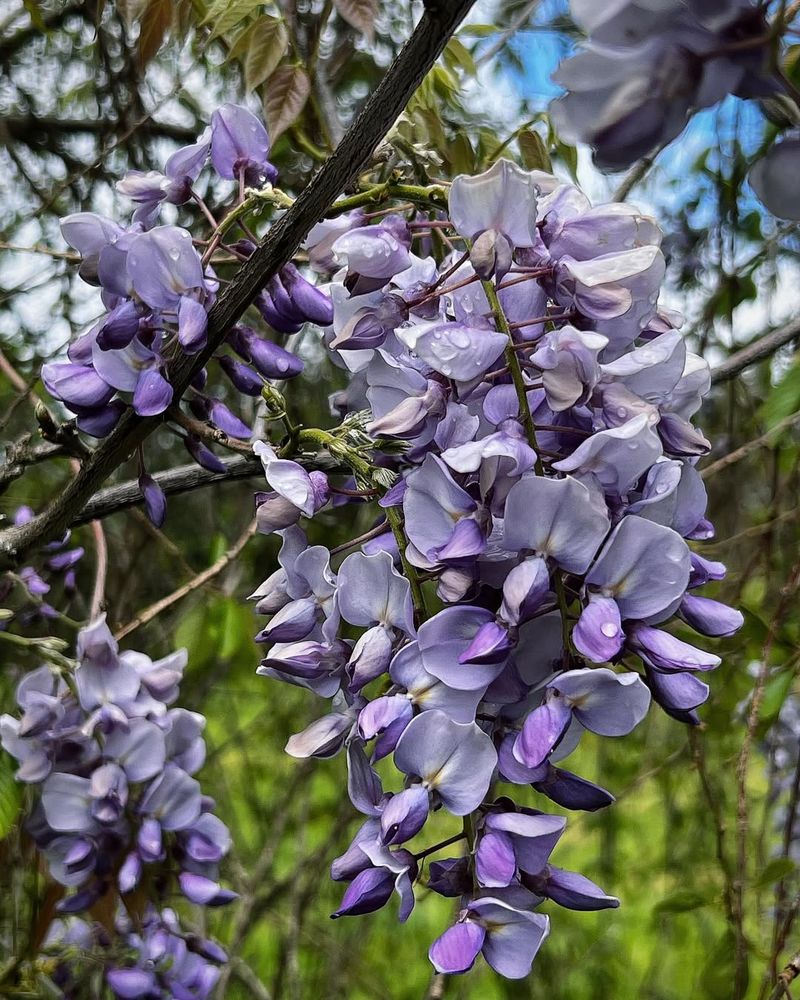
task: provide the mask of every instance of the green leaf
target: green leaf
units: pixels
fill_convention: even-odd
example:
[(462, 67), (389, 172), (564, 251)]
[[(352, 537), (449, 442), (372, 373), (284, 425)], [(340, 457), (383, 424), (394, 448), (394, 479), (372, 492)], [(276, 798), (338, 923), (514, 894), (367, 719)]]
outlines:
[(473, 37), (484, 38), (496, 34), (499, 30), (497, 26), (489, 24), (471, 24), (462, 28), (459, 32), (460, 35), (464, 35), (468, 37)]
[(218, 559), (226, 552), (228, 545), (227, 540), (222, 532), (217, 532), (213, 535), (209, 549), (209, 564), (214, 563)]
[(248, 92), (254, 90), (275, 71), (288, 46), (289, 39), (287, 29), (281, 20), (273, 17), (263, 17), (250, 29), (248, 46), (244, 62), (245, 87)]
[(800, 365), (796, 361), (785, 374), (778, 384), (771, 389), (767, 398), (761, 409), (760, 415), (769, 428), (774, 426), (786, 417), (800, 409)]
[(18, 817), (22, 802), (22, 791), (20, 786), (14, 778), (14, 765), (10, 756), (0, 750), (0, 842), (4, 839), (11, 831)]
[(459, 68), (468, 74), (474, 76), (476, 72), (476, 65), (473, 56), (463, 43), (453, 36), (450, 40), (445, 48), (443, 55), (446, 65), (452, 70)]
[(552, 162), (544, 142), (540, 135), (532, 129), (525, 129), (518, 135), (518, 142), (524, 167), (529, 170), (540, 170), (552, 173)]
[(338, 13), (345, 21), (371, 41), (374, 34), (374, 24), (378, 9), (378, 0), (334, 0), (334, 5)]
[(762, 870), (753, 882), (753, 887), (765, 887), (770, 886), (782, 880), (796, 871), (797, 867), (796, 863), (790, 858), (773, 858)]
[(42, 12), (40, 8), (39, 0), (23, 0), (24, 7), (31, 19), (32, 24), (38, 31), (45, 32), (47, 29), (42, 16)]
[(249, 46), (251, 33), (255, 25), (251, 23), (240, 30), (233, 39), (229, 45), (225, 59), (226, 62), (231, 62), (235, 60), (242, 60), (246, 56)]
[[(710, 951), (708, 959), (701, 973), (702, 997), (725, 997), (730, 996), (735, 973), (735, 954), (736, 944), (733, 933), (727, 929)], [(746, 971), (745, 980), (750, 979)]]
[(195, 606), (182, 617), (175, 630), (174, 637), (175, 648), (183, 648), (187, 650), (189, 664), (191, 669), (197, 669), (210, 661), (216, 636), (212, 626), (212, 614), (213, 604), (202, 603)]
[(475, 170), (475, 153), (469, 138), (467, 134), (463, 131), (458, 133), (454, 140), (451, 142), (448, 152), (448, 158), (454, 174), (463, 173), (469, 173)]
[(220, 630), (220, 640), (218, 655), (221, 660), (230, 660), (239, 652), (251, 646), (254, 633), (254, 623), (251, 609), (236, 598), (226, 598), (222, 607)]
[(226, 34), (236, 28), (249, 16), (258, 10), (263, 4), (263, 0), (217, 0), (209, 10), (203, 22), (212, 26), (211, 39)]
[(577, 177), (578, 155), (576, 147), (567, 144), (557, 140), (555, 143), (555, 152), (558, 158), (567, 168), (573, 180), (577, 183)]
[(270, 135), (273, 142), (297, 120), (305, 105), (310, 92), (310, 81), (304, 69), (300, 66), (282, 66), (270, 77), (265, 86), (264, 109)]
[(778, 715), (793, 686), (794, 675), (791, 670), (782, 670), (780, 673), (770, 678), (764, 688), (764, 693), (760, 709), (759, 718), (761, 723), (767, 722), (771, 723)]
[(688, 912), (707, 905), (711, 902), (708, 895), (688, 889), (679, 891), (659, 901), (653, 908), (653, 914)]

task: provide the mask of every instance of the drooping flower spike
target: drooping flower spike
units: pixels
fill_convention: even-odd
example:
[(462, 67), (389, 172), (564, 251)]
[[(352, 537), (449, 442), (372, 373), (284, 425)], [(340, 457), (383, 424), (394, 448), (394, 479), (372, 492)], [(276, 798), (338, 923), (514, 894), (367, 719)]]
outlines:
[[(470, 241), (469, 260), (418, 261), (399, 219), (319, 228), (307, 246), (333, 269), (334, 320), (322, 337), (335, 362), (352, 373), (351, 386), (341, 398), (343, 412), (369, 407), (368, 434), (404, 442), (402, 458), (388, 451), (379, 460), (396, 474), (377, 506), (378, 534), (329, 570), (327, 549), (306, 546), (301, 519), (325, 516), (307, 472), (292, 462), (276, 463), (268, 447), (256, 445), (275, 493), (262, 522), (283, 534), (280, 567), (253, 595), (270, 621), (258, 639), (273, 642), (259, 672), (333, 698), (331, 709), (286, 745), (294, 756), (346, 756), (349, 796), (364, 820), (346, 853), (332, 863), (332, 878), (350, 883), (335, 917), (373, 912), (399, 894), (401, 921), (411, 912), (414, 883), (462, 901), (458, 918), (431, 946), (430, 961), (443, 974), (465, 973), (480, 956), (509, 979), (525, 976), (550, 927), (538, 908), (544, 898), (577, 911), (616, 907), (620, 902), (584, 875), (558, 867), (557, 846), (567, 821), (546, 811), (548, 799), (568, 809), (597, 810), (613, 802), (611, 793), (561, 766), (585, 733), (620, 738), (642, 723), (653, 700), (674, 718), (694, 725), (710, 688), (698, 675), (718, 667), (721, 658), (672, 633), (677, 619), (706, 636), (730, 635), (742, 622), (738, 612), (691, 591), (725, 574), (689, 547), (713, 534), (696, 462), (709, 445), (691, 422), (709, 385), (707, 365), (687, 351), (675, 316), (658, 311), (657, 294), (665, 270), (654, 220), (626, 205), (592, 206), (580, 190), (501, 160), (483, 175), (452, 182), (449, 217), (456, 232)], [(440, 812), (469, 817), (468, 833), (429, 848)], [(462, 856), (431, 861), (426, 883), (422, 859), (454, 841), (465, 840)], [(507, 786), (536, 795), (533, 807), (508, 798)], [(373, 765), (389, 758), (396, 782), (380, 777)]]

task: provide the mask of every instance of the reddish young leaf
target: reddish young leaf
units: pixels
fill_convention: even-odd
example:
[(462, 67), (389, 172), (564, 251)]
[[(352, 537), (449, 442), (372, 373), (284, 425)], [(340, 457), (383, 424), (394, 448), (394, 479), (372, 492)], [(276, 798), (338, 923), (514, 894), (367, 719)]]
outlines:
[(297, 120), (309, 96), (310, 90), (310, 81), (304, 69), (299, 66), (282, 66), (273, 74), (265, 84), (264, 109), (270, 135), (273, 142)]

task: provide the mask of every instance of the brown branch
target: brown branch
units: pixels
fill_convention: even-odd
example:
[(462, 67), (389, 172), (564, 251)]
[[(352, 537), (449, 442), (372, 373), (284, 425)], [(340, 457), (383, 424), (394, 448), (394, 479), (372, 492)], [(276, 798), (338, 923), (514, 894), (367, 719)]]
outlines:
[(432, 978), (426, 996), (426, 1000), (441, 1000), (444, 996), (448, 981), (448, 976), (440, 973), (435, 973)]
[[(192, 463), (154, 474), (153, 478), (167, 496), (182, 494), (223, 482), (258, 477), (263, 477), (263, 464), (253, 455), (219, 459), (225, 467), (224, 471), (212, 472)], [(74, 517), (67, 527), (76, 527), (85, 524), (94, 519), (101, 519), (142, 505), (144, 501), (138, 482), (134, 479), (98, 491)], [(293, 460), (310, 469), (324, 471), (333, 474), (349, 475), (350, 469), (339, 465), (326, 451), (313, 454), (293, 455)]]
[(789, 986), (800, 974), (800, 951), (798, 951), (778, 976), (778, 980), (770, 996), (770, 1000), (781, 1000), (785, 997), (791, 997), (789, 990)]
[[(152, 476), (167, 496), (189, 492), (225, 481), (263, 476), (263, 467), (259, 459), (254, 456), (247, 458), (237, 456), (229, 459), (220, 459), (226, 467), (225, 472), (211, 472), (192, 463), (164, 472), (157, 473)], [(94, 519), (101, 519), (140, 505), (144, 502), (138, 482), (134, 479), (104, 489), (93, 495), (83, 508), (77, 512), (68, 525), (74, 527), (84, 524)]]
[[(196, 372), (206, 364), (265, 283), (294, 252), (300, 242), (338, 196), (370, 162), (374, 150), (396, 120), (470, 7), (474, 0), (450, 0), (445, 4), (429, 2), (425, 14), (335, 151), (285, 214), (272, 225), (261, 244), (220, 296), (209, 313), (208, 342), (203, 351), (191, 356), (182, 355), (171, 368), (170, 377), (176, 402), (183, 395)], [(77, 516), (95, 491), (160, 424), (159, 417), (141, 418), (128, 411), (108, 438), (85, 464), (82, 472), (44, 512), (24, 526), (7, 529), (0, 534), (0, 569), (14, 568), (31, 548), (59, 535)]]
[(24, 474), (29, 467), (54, 458), (66, 456), (70, 454), (63, 445), (48, 443), (34, 445), (30, 442), (30, 438), (27, 434), (22, 440), (6, 445), (6, 460), (0, 468), (0, 493), (4, 492), (10, 484)]
[(254, 518), (236, 542), (210, 566), (195, 576), (180, 587), (143, 610), (115, 633), (115, 638), (119, 640), (156, 618), (159, 614), (209, 582), (221, 573), (241, 552), (256, 530), (256, 522)]
[(800, 421), (800, 410), (786, 417), (765, 433), (743, 445), (712, 463), (701, 471), (701, 477), (705, 479), (742, 460), (754, 451), (772, 444), (775, 436)]
[(711, 370), (711, 381), (713, 385), (721, 384), (732, 379), (746, 368), (766, 359), (775, 353), (781, 348), (800, 337), (800, 319), (795, 319), (784, 326), (765, 335), (735, 353), (724, 362)]
[[(69, 118), (14, 115), (4, 117), (3, 124), (10, 137), (30, 147), (52, 148), (54, 137), (89, 134), (102, 136), (111, 135), (129, 127), (126, 123), (102, 117), (95, 119), (79, 119)], [(139, 134), (152, 138), (168, 138), (184, 144), (193, 143), (197, 137), (193, 129), (147, 119), (136, 128)]]

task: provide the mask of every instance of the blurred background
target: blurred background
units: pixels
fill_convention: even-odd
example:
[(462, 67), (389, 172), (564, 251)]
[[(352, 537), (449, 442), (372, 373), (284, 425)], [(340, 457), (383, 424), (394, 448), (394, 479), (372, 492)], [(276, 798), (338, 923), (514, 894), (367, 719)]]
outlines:
[[(528, 981), (508, 983), (481, 967), (447, 984), (446, 997), (482, 1000), (505, 997), (664, 1000), (731, 996), (737, 899), (741, 891), (750, 973), (749, 997), (764, 996), (764, 972), (798, 949), (800, 748), (798, 614), (800, 365), (795, 357), (799, 278), (797, 232), (762, 211), (745, 181), (747, 166), (774, 134), (756, 110), (732, 99), (695, 117), (679, 140), (632, 176), (601, 176), (586, 153), (563, 144), (548, 126), (545, 109), (557, 90), (548, 78), (577, 37), (564, 2), (480, 1), (389, 137), (408, 174), (422, 181), (482, 169), (501, 154), (579, 181), (596, 203), (610, 198), (625, 183), (628, 201), (652, 211), (664, 231), (669, 270), (664, 303), (683, 312), (689, 346), (717, 367), (774, 329), (781, 347), (729, 378), (722, 367), (699, 422), (715, 449), (702, 464), (717, 534), (702, 553), (727, 564), (729, 576), (714, 595), (744, 610), (745, 626), (736, 637), (717, 643), (724, 666), (714, 674), (701, 728), (691, 731), (657, 711), (623, 741), (586, 736), (569, 767), (614, 792), (619, 803), (598, 814), (572, 814), (555, 861), (586, 873), (622, 900), (620, 909), (593, 914), (551, 909), (552, 932)], [(397, 0), (0, 0), (0, 428), (5, 464), (0, 472), (0, 513), (9, 519), (23, 503), (40, 510), (74, 474), (64, 458), (36, 463), (17, 478), (12, 472), (14, 449), (38, 441), (34, 411), (38, 397), (63, 418), (37, 379), (42, 362), (55, 356), (102, 311), (96, 292), (80, 281), (58, 227), (59, 216), (85, 209), (119, 217), (129, 210), (112, 188), (126, 170), (159, 168), (167, 154), (202, 131), (214, 107), (227, 99), (263, 110), (276, 140), (272, 155), (285, 190), (296, 191), (332, 148), (409, 33), (422, 5)], [(375, 915), (331, 921), (343, 887), (328, 881), (329, 860), (344, 850), (359, 822), (345, 792), (343, 759), (303, 764), (282, 753), (286, 739), (321, 713), (311, 694), (255, 676), (257, 622), (244, 599), (275, 567), (276, 544), (258, 535), (227, 559), (252, 517), (253, 479), (173, 498), (160, 532), (135, 510), (104, 521), (112, 568), (107, 587), (108, 619), (118, 628), (219, 560), (219, 572), (126, 636), (124, 644), (159, 656), (180, 645), (190, 650), (180, 704), (207, 715), (208, 759), (201, 777), (235, 839), (225, 876), (242, 896), (237, 905), (207, 915), (207, 928), (234, 956), (219, 998), (424, 998), (431, 987), (427, 948), (451, 918), (452, 902), (423, 892), (408, 925), (398, 926), (392, 903)], [(46, 901), (46, 887), (16, 824), (21, 795), (9, 758), (0, 756), (0, 959), (24, 946)], [(345, 383), (310, 334), (301, 343), (307, 374), (288, 389), (291, 410), (307, 426), (331, 426), (328, 397)], [(332, 547), (371, 526), (370, 512), (357, 506), (320, 514), (310, 526), (310, 539)], [(737, 790), (736, 767), (756, 676), (765, 664), (766, 681), (744, 797)], [(188, 461), (180, 442), (164, 428), (148, 449), (150, 472)], [(0, 670), (0, 711), (13, 711), (15, 682), (33, 664), (20, 655)], [(93, 537), (82, 527), (73, 538), (87, 549), (78, 588), (91, 592)], [(746, 824), (747, 882), (742, 885), (736, 825)], [(28, 609), (30, 631), (71, 635)], [(58, 605), (79, 621), (87, 612), (77, 598)], [(132, 461), (117, 473), (122, 481), (138, 474)]]

